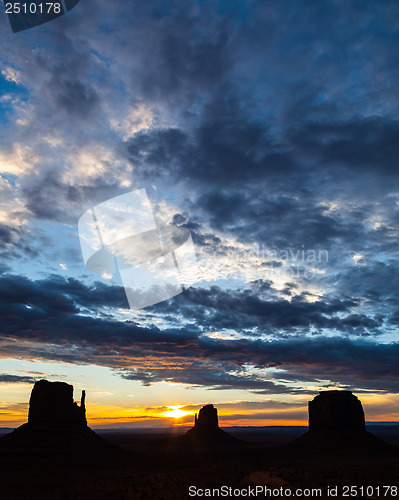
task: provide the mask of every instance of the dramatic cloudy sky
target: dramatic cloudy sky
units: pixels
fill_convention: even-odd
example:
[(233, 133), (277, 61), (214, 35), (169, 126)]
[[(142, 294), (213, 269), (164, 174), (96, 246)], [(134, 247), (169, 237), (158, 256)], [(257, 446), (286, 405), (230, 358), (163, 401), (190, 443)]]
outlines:
[[(37, 379), (62, 380), (88, 392), (89, 421), (93, 425), (170, 425), (167, 407), (180, 406), (183, 424), (205, 403), (216, 403), (224, 425), (258, 425), (274, 423), (306, 423), (306, 402), (324, 388), (352, 389), (363, 401), (368, 420), (399, 420), (399, 293), (398, 289), (399, 153), (399, 3), (395, 0), (234, 0), (169, 0), (129, 1), (83, 0), (65, 17), (13, 35), (4, 12), (0, 18), (0, 425), (12, 426), (25, 421), (30, 388)], [(97, 203), (138, 188), (146, 188), (156, 209), (166, 221), (190, 229), (198, 254), (199, 275), (197, 284), (171, 300), (137, 311), (130, 310), (118, 277), (87, 272), (81, 255), (77, 223), (83, 212)]]

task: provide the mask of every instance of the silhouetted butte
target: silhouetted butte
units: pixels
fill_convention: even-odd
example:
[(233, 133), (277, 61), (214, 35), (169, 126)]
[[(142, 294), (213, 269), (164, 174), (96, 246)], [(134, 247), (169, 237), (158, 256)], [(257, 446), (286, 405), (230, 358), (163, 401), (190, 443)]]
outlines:
[(359, 399), (349, 391), (332, 390), (321, 392), (313, 400), (308, 403), (309, 419), (309, 431), (305, 434), (293, 442), (293, 445), (320, 449), (341, 448), (364, 448), (390, 446), (365, 430), (365, 418), (363, 408)]
[(98, 436), (87, 426), (85, 404), (85, 391), (82, 391), (80, 407), (73, 399), (73, 386), (63, 382), (50, 382), (46, 380), (36, 382), (31, 393), (29, 408), (28, 422), (19, 427), (9, 434), (0, 439), (0, 453), (5, 454), (36, 455), (70, 454), (75, 452), (81, 454), (117, 449), (115, 445)]
[(235, 444), (240, 442), (238, 440), (226, 432), (219, 428), (217, 410), (211, 403), (201, 408), (198, 415), (195, 415), (195, 423), (193, 428), (188, 431), (183, 438), (185, 442), (197, 445), (212, 445)]
[(50, 382), (45, 379), (35, 383), (30, 397), (28, 423), (47, 424), (66, 424), (82, 426), (87, 426), (85, 407), (85, 390), (82, 391), (81, 402), (80, 407), (73, 400), (73, 386), (63, 382)]

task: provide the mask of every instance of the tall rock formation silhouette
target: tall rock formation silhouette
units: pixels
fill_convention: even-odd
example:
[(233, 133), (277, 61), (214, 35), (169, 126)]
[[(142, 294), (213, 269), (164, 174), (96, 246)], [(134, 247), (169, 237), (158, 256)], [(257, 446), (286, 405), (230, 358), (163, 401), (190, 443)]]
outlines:
[(211, 403), (201, 408), (198, 414), (198, 418), (195, 414), (195, 420), (194, 427), (188, 431), (183, 438), (186, 443), (197, 445), (204, 445), (208, 446), (217, 445), (234, 444), (239, 443), (239, 441), (226, 432), (219, 428), (217, 410)]
[(50, 382), (46, 380), (36, 382), (31, 393), (29, 408), (28, 422), (19, 427), (9, 434), (0, 439), (0, 454), (35, 455), (67, 455), (77, 453), (81, 455), (106, 451), (119, 450), (116, 446), (95, 434), (87, 425), (85, 403), (85, 391), (82, 391), (80, 406), (73, 400), (73, 386), (63, 382)]
[(218, 419), (217, 410), (212, 404), (208, 404), (201, 408), (197, 417), (197, 413), (195, 416), (195, 426), (197, 429), (201, 429), (205, 432), (211, 432), (219, 427), (218, 423)]
[(365, 418), (363, 408), (359, 399), (349, 391), (332, 390), (321, 392), (313, 400), (308, 403), (309, 419), (309, 428), (308, 432), (293, 442), (293, 446), (300, 446), (308, 448), (327, 449), (335, 448), (339, 449), (352, 448), (365, 448), (390, 446), (365, 430)]
[(28, 422), (42, 424), (74, 424), (83, 426), (87, 426), (85, 410), (85, 391), (82, 391), (81, 402), (80, 407), (73, 400), (73, 386), (63, 382), (50, 382), (45, 379), (35, 383), (30, 399)]

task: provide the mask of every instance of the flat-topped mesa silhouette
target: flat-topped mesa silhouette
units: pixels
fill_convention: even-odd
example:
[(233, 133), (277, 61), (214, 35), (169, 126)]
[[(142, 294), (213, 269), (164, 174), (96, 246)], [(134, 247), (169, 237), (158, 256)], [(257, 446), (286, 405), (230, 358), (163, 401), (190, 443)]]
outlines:
[(349, 391), (337, 390), (330, 390), (328, 391), (322, 391), (313, 400), (308, 403), (309, 419), (309, 428), (308, 432), (299, 438), (293, 441), (293, 446), (301, 446), (311, 448), (325, 449), (338, 448), (363, 448), (389, 446), (388, 444), (366, 431), (365, 424), (365, 417), (361, 401)]
[(82, 391), (81, 402), (80, 407), (73, 400), (73, 386), (63, 382), (50, 382), (46, 380), (41, 380), (35, 383), (30, 397), (28, 423), (49, 424), (71, 424), (87, 426), (85, 403), (85, 390)]
[(365, 432), (365, 418), (363, 409), (360, 400), (349, 391), (329, 390), (331, 391), (323, 391), (311, 401), (308, 403), (309, 419), (309, 430), (324, 433), (328, 433), (338, 431)]
[(195, 420), (194, 427), (188, 431), (183, 438), (184, 442), (201, 445), (203, 444), (210, 445), (232, 444), (239, 443), (238, 440), (223, 430), (219, 428), (217, 409), (212, 404), (208, 404), (201, 408), (198, 414), (198, 418), (195, 414)]
[(37, 455), (71, 454), (75, 453), (82, 454), (100, 453), (104, 451), (118, 451), (117, 446), (98, 436), (87, 425), (85, 403), (85, 391), (82, 391), (80, 406), (73, 400), (73, 386), (63, 382), (50, 382), (46, 380), (37, 381), (32, 389), (29, 406), (28, 422), (19, 427), (9, 434), (0, 439), (0, 454)]

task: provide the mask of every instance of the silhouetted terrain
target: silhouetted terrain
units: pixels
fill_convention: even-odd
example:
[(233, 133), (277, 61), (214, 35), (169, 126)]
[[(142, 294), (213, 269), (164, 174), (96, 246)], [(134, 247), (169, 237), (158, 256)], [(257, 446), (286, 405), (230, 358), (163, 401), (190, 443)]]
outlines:
[(235, 446), (239, 444), (239, 441), (227, 432), (223, 430), (219, 427), (217, 410), (211, 403), (201, 408), (198, 415), (195, 415), (194, 427), (188, 431), (180, 440), (180, 444), (183, 446), (201, 446), (210, 447), (231, 446)]
[(319, 450), (346, 449), (368, 450), (373, 449), (385, 449), (390, 446), (384, 441), (375, 436), (366, 430), (364, 413), (362, 405), (358, 398), (349, 391), (335, 390), (323, 391), (309, 403), (309, 428), (308, 432), (291, 443), (291, 447), (306, 448), (318, 452)]
[(41, 380), (35, 383), (30, 397), (28, 421), (10, 433), (0, 438), (0, 456), (44, 456), (96, 454), (106, 453), (111, 454), (118, 451), (115, 445), (98, 436), (87, 425), (85, 407), (85, 391), (82, 391), (81, 403), (79, 407), (73, 399), (73, 386), (63, 382), (50, 382), (46, 380)]
[[(207, 404), (201, 411), (192, 429), (174, 428), (163, 430), (102, 430), (95, 433), (87, 427), (84, 412), (84, 397), (79, 408), (71, 399), (70, 387), (63, 387), (35, 409), (37, 397), (31, 399), (34, 403), (29, 422), (12, 433), (0, 438), (0, 498), (8, 499), (140, 499), (163, 500), (189, 498), (189, 486), (206, 489), (224, 486), (235, 488), (262, 486), (295, 490), (299, 488), (322, 488), (323, 495), (317, 498), (327, 498), (327, 486), (369, 486), (396, 485), (399, 471), (399, 425), (370, 425), (374, 436), (366, 431), (362, 404), (350, 393), (328, 391), (315, 398), (310, 404), (310, 429), (302, 427), (228, 428), (228, 434), (218, 427), (217, 409)], [(45, 447), (45, 454), (41, 440), (36, 447), (32, 445), (32, 426), (41, 426), (39, 434), (41, 439), (49, 432), (52, 437)], [(349, 430), (357, 437), (353, 440), (342, 440)], [(53, 408), (51, 401), (55, 401), (64, 410), (60, 413)], [(93, 439), (84, 440), (88, 431)], [(69, 415), (67, 423), (62, 416)]]
[[(399, 453), (395, 447), (385, 452), (336, 450), (332, 453), (287, 450), (285, 446), (291, 437), (295, 438), (307, 429), (301, 428), (265, 428), (252, 429), (228, 429), (229, 433), (248, 443), (237, 448), (225, 447), (211, 449), (175, 446), (173, 442), (177, 432), (172, 430), (154, 432), (104, 431), (96, 433), (121, 447), (122, 451), (119, 457), (102, 455), (66, 457), (0, 457), (0, 469), (1, 499), (69, 499), (73, 498), (98, 499), (179, 499), (188, 498), (188, 486), (193, 485), (205, 488), (224, 486), (241, 487), (252, 484), (288, 485), (292, 487), (318, 487), (335, 484), (368, 485), (396, 484), (399, 473)], [(372, 426), (376, 435), (387, 438), (391, 443), (399, 442), (399, 426)]]

